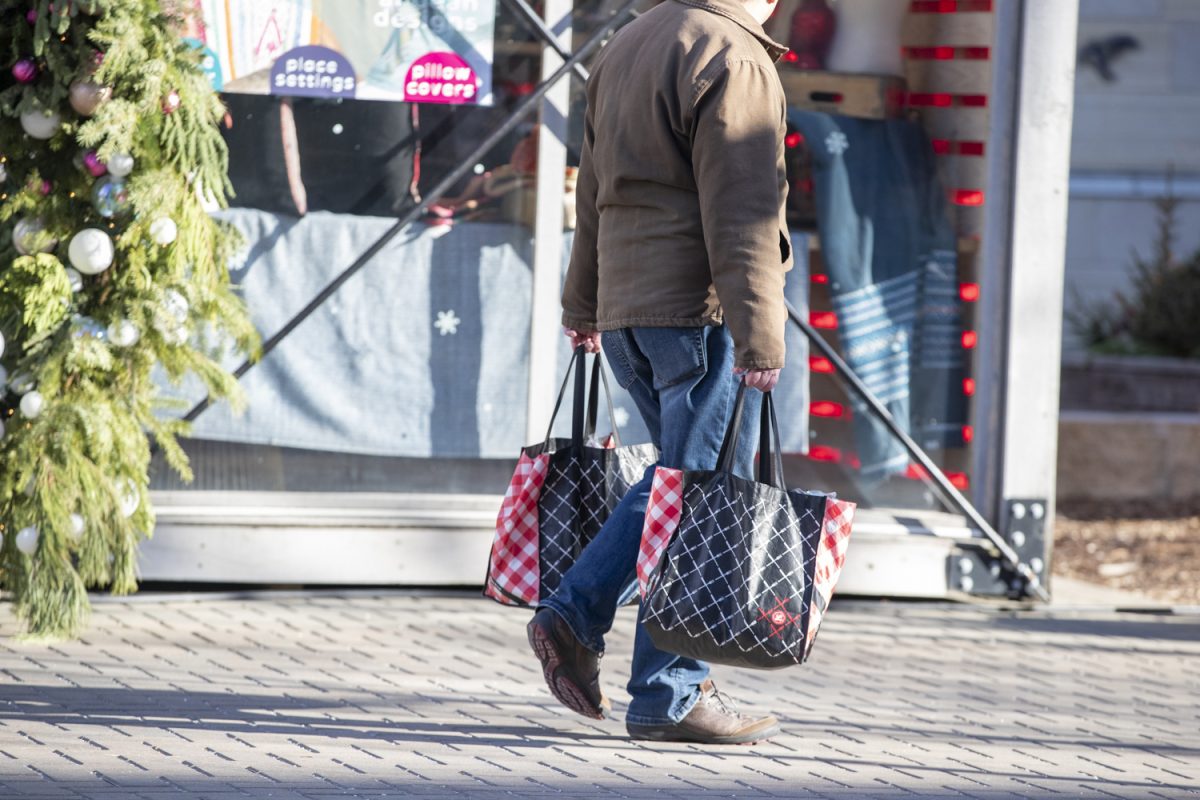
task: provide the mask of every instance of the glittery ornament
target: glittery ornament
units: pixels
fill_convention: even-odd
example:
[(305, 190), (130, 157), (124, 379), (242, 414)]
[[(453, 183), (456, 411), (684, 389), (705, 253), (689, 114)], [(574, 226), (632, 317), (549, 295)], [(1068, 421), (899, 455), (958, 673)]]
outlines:
[(110, 218), (129, 210), (130, 205), (127, 185), (120, 177), (108, 176), (100, 179), (94, 184), (91, 195), (94, 208), (103, 217)]

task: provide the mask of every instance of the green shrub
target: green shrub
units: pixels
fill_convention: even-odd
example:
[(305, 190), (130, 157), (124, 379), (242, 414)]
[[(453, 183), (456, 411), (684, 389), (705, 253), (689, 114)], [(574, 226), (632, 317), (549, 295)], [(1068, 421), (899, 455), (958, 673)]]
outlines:
[(1183, 260), (1176, 259), (1173, 250), (1179, 200), (1169, 195), (1156, 201), (1159, 212), (1158, 228), (1153, 257), (1146, 259), (1135, 253), (1131, 271), (1132, 287), (1126, 292), (1116, 292), (1110, 300), (1092, 304), (1076, 303), (1080, 310), (1067, 314), (1068, 322), (1091, 351), (1109, 354), (1152, 355), (1200, 359), (1200, 250)]

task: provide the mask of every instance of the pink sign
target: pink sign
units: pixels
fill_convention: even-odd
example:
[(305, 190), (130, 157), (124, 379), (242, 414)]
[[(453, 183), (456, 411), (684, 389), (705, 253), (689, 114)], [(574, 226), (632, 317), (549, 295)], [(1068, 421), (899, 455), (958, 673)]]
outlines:
[(459, 56), (452, 52), (441, 51), (429, 53), (418, 58), (409, 69), (404, 85), (404, 100), (410, 102), (440, 103), (453, 104), (475, 103), (480, 83), (475, 71)]

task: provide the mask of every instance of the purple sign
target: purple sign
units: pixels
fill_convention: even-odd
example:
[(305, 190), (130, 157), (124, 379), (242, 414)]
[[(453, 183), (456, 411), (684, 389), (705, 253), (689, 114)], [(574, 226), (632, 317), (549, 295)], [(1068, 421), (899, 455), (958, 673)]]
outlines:
[(272, 65), (270, 77), (270, 93), (274, 95), (349, 98), (355, 97), (357, 83), (355, 73), (349, 61), (338, 52), (324, 46), (308, 45), (294, 48), (280, 55)]

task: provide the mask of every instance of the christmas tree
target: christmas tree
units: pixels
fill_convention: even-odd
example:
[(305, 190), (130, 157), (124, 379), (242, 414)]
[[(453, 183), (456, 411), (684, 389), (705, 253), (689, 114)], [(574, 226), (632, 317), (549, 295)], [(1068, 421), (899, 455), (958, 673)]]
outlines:
[(105, 587), (118, 594), (136, 590), (136, 543), (153, 530), (154, 518), (146, 490), (153, 443), (172, 467), (190, 478), (186, 457), (175, 438), (186, 432), (163, 393), (164, 383), (196, 375), (212, 396), (238, 400), (236, 380), (220, 365), (233, 349), (252, 353), (258, 342), (243, 305), (230, 285), (226, 261), (239, 244), (235, 232), (205, 210), (225, 202), (227, 154), (217, 126), (225, 113), (199, 66), (199, 55), (182, 36), (185, 7), (155, 0), (0, 0), (0, 425), (0, 579), (32, 636), (69, 636), (78, 633), (88, 613), (87, 587)]

